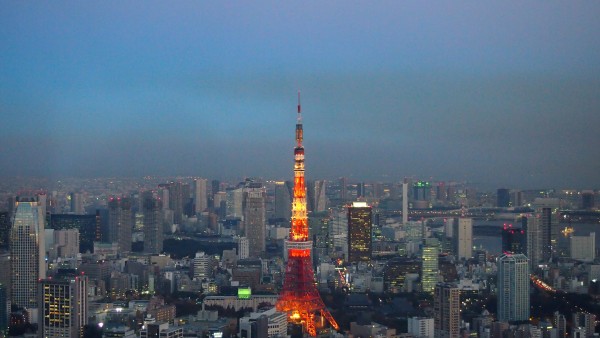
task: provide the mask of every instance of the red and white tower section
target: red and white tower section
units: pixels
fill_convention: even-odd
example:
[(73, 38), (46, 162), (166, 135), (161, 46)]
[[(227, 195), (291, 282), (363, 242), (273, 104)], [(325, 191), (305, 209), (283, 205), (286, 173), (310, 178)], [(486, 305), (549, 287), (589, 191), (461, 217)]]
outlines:
[(288, 321), (301, 324), (311, 336), (316, 336), (316, 323), (315, 318), (317, 314), (328, 321), (336, 331), (339, 327), (325, 306), (317, 290), (311, 256), (312, 242), (308, 240), (309, 236), (307, 211), (304, 161), (303, 130), (300, 100), (300, 94), (298, 94), (298, 111), (296, 129), (296, 146), (294, 150), (295, 161), (294, 166), (294, 181), (291, 226), (289, 238), (287, 242), (288, 258), (283, 287), (278, 301), (276, 305), (277, 311), (288, 312)]

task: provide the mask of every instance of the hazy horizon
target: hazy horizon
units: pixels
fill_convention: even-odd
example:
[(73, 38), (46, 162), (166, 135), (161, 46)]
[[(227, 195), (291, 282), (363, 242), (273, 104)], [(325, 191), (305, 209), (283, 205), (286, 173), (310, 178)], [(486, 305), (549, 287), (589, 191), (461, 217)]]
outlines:
[(600, 3), (550, 1), (542, 3), (509, 1), (493, 3), (451, 2), (425, 3), (381, 2), (374, 4), (262, 1), (249, 3), (193, 2), (134, 2), (70, 3), (61, 1), (49, 3), (7, 2), (0, 4), (0, 105), (0, 177), (126, 177), (195, 175), (210, 178), (261, 177), (279, 179), (291, 178), (297, 90), (302, 92), (308, 179), (347, 177), (367, 181), (400, 180), (402, 176), (472, 182), (486, 187), (594, 189), (600, 187), (600, 133), (600, 32)]

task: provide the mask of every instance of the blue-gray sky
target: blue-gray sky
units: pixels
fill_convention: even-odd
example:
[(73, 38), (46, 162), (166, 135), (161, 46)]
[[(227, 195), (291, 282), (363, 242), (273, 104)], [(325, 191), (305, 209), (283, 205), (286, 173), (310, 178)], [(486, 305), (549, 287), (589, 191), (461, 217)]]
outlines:
[(248, 176), (286, 178), (291, 176), (296, 90), (302, 90), (308, 178), (348, 177), (370, 180), (398, 179), (407, 176), (449, 180), (467, 180), (493, 187), (600, 187), (600, 1), (432, 1), (324, 2), (135, 1), (65, 2), (3, 1), (0, 5), (0, 176), (82, 176), (196, 175), (222, 178)]

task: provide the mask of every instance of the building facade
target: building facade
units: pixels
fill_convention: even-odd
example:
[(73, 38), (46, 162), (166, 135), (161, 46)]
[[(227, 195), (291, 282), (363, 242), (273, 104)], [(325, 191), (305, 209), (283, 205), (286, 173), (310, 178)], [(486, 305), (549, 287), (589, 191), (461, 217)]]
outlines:
[(497, 316), (498, 320), (506, 322), (526, 321), (529, 320), (530, 306), (529, 283), (529, 260), (524, 254), (502, 254), (498, 259), (497, 297), (498, 301)]
[(109, 212), (109, 235), (108, 242), (113, 243), (118, 243), (119, 251), (121, 253), (126, 253), (131, 252), (133, 219), (131, 207), (132, 207), (130, 198), (111, 197), (108, 202)]
[(460, 331), (460, 290), (455, 285), (447, 283), (438, 283), (435, 288), (434, 295), (434, 334), (435, 338), (458, 338)]
[(243, 208), (244, 218), (243, 220), (245, 232), (245, 236), (249, 242), (249, 257), (259, 257), (264, 254), (266, 247), (266, 211), (265, 206), (266, 190), (262, 183), (252, 182), (248, 182), (244, 188), (244, 199)]
[(22, 198), (16, 203), (10, 236), (11, 268), (11, 302), (19, 307), (32, 308), (37, 308), (38, 279), (46, 276), (44, 231), (44, 208), (37, 202), (34, 199)]
[(352, 263), (365, 262), (370, 262), (372, 253), (372, 208), (365, 202), (353, 202), (348, 208), (348, 262)]
[(38, 321), (41, 337), (57, 337), (74, 338), (83, 336), (83, 328), (88, 322), (88, 300), (87, 289), (88, 281), (87, 276), (71, 274), (52, 279), (45, 279), (39, 282), (39, 319)]

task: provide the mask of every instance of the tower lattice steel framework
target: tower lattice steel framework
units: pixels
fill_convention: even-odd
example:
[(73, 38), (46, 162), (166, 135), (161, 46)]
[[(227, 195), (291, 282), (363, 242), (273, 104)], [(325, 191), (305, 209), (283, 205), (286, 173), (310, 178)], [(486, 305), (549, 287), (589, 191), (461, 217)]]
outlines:
[(309, 233), (308, 226), (305, 179), (304, 174), (304, 148), (302, 144), (303, 138), (303, 130), (300, 99), (300, 95), (298, 92), (298, 111), (296, 129), (296, 140), (297, 144), (294, 150), (295, 159), (294, 170), (294, 181), (290, 235), (287, 242), (288, 258), (283, 287), (276, 307), (278, 311), (287, 312), (288, 316), (288, 321), (301, 324), (311, 336), (316, 336), (315, 317), (318, 313), (329, 322), (332, 327), (337, 330), (339, 326), (325, 306), (316, 287), (311, 257), (312, 241), (308, 240)]

